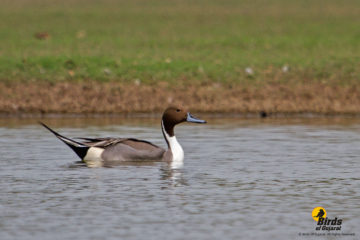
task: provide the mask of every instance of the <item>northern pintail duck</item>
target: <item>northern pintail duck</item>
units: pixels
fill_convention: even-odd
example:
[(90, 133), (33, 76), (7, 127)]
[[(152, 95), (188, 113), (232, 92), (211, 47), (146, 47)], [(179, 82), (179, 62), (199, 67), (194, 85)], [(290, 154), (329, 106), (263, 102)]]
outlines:
[(150, 142), (133, 138), (79, 138), (83, 141), (76, 141), (61, 135), (53, 130), (43, 123), (39, 122), (41, 124), (67, 145), (86, 163), (95, 166), (119, 163), (124, 162), (159, 161), (167, 161), (179, 166), (183, 165), (184, 152), (177, 140), (174, 131), (174, 127), (178, 124), (183, 122), (206, 123), (206, 121), (197, 118), (193, 116), (188, 112), (180, 108), (172, 107), (168, 107), (164, 112), (162, 116), (161, 127), (163, 135), (168, 146), (167, 150), (160, 147)]

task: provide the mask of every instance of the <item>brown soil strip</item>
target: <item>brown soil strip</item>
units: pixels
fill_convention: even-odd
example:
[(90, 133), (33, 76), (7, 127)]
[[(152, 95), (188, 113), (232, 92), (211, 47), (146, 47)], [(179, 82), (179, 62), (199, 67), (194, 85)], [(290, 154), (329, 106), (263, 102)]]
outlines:
[(160, 112), (169, 105), (179, 105), (197, 112), (220, 113), (256, 113), (263, 111), (270, 113), (304, 113), (327, 114), (360, 114), (360, 86), (331, 86), (319, 83), (307, 85), (279, 84), (266, 85), (261, 87), (236, 85), (231, 87), (217, 84), (169, 87), (166, 83), (161, 83), (155, 86), (130, 84), (125, 84), (114, 82), (103, 83), (91, 82), (74, 83), (66, 82), (59, 83), (29, 82), (24, 83), (17, 82), (13, 83), (0, 83), (0, 114), (25, 114), (30, 113), (37, 114), (42, 113), (109, 114), (138, 113)]

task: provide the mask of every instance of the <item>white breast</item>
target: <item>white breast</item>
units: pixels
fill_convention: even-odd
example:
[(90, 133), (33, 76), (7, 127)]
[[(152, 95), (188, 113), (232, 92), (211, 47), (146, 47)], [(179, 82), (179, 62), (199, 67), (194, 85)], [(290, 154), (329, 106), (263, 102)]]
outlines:
[(184, 154), (184, 152), (181, 146), (178, 142), (175, 136), (171, 137), (169, 137), (168, 140), (171, 150), (173, 157), (172, 162), (171, 164), (173, 168), (178, 168), (183, 166)]

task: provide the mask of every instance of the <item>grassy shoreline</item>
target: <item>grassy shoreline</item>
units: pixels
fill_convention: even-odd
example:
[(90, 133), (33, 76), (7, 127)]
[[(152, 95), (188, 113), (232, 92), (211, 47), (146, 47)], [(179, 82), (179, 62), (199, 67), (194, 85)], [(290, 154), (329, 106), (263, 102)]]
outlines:
[(347, 86), (333, 86), (319, 83), (306, 85), (271, 84), (259, 87), (234, 85), (229, 87), (218, 84), (184, 85), (174, 87), (165, 83), (160, 83), (156, 85), (132, 84), (125, 84), (117, 82), (111, 82), (101, 83), (93, 81), (80, 83), (68, 82), (58, 83), (0, 83), (0, 113), (4, 115), (9, 114), (113, 114), (148, 113), (162, 112), (168, 105), (180, 105), (193, 111), (207, 113), (248, 114), (257, 114), (262, 111), (272, 114), (285, 114), (285, 115), (310, 113), (315, 114), (342, 114), (355, 115), (360, 113), (360, 89), (359, 85)]
[[(140, 82), (146, 84), (153, 84), (159, 81), (164, 81), (174, 85), (180, 79), (198, 83), (217, 82), (224, 84), (267, 84), (268, 75), (274, 75), (274, 82), (285, 82), (295, 78), (296, 81), (326, 82), (336, 84), (353, 84), (360, 79), (360, 27), (360, 2), (356, 0), (297, 1), (277, 0), (240, 1), (232, 0), (175, 0), (171, 1), (161, 0), (150, 1), (142, 0), (126, 1), (105, 0), (100, 2), (95, 0), (48, 1), (44, 0), (5, 0), (0, 9), (0, 53), (0, 81), (83, 81), (89, 79), (101, 82), (116, 81), (127, 83)], [(245, 68), (251, 68), (254, 74), (247, 74)], [(284, 68), (288, 69), (286, 74), (280, 74)]]
[(0, 9), (0, 114), (49, 114), (54, 113), (75, 114), (120, 114), (150, 112), (161, 112), (168, 104), (179, 104), (197, 111), (210, 112), (255, 114), (261, 111), (282, 114), (306, 113), (327, 114), (360, 114), (360, 0), (329, 0), (307, 1), (269, 0), (245, 1), (229, 0), (156, 0), (152, 1), (142, 0), (127, 1), (123, 0), (73, 0), (69, 1), (25, 0), (4, 0)]

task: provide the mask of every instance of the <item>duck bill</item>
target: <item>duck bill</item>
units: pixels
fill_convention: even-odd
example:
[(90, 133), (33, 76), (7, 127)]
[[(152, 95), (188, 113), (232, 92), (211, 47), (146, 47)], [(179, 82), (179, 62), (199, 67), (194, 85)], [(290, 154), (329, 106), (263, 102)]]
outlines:
[(206, 123), (206, 121), (204, 120), (199, 119), (193, 116), (188, 112), (187, 114), (187, 118), (186, 120), (187, 122), (198, 123)]

